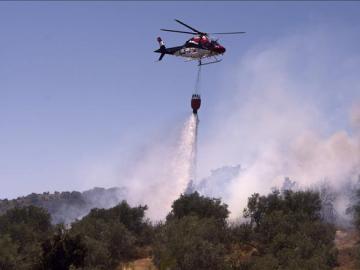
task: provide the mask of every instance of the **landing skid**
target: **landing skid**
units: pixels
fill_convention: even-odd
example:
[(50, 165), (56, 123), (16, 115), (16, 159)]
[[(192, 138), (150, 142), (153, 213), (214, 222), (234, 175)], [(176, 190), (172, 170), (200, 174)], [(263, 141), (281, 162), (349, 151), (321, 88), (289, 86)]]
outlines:
[(215, 57), (213, 55), (213, 58), (215, 58), (215, 61), (205, 62), (204, 63), (202, 59), (198, 59), (190, 58), (185, 61), (186, 62), (198, 61), (198, 66), (200, 66), (212, 64), (218, 63), (222, 61), (222, 59), (218, 59)]
[(200, 60), (199, 59), (198, 66), (200, 66), (212, 64), (218, 63), (222, 61), (222, 59), (216, 59), (215, 61), (207, 62), (204, 63)]

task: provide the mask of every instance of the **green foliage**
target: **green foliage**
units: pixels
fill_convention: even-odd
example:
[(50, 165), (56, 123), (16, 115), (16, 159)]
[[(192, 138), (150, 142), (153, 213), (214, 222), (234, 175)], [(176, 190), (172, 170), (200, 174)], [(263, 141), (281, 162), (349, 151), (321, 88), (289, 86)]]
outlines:
[(226, 228), (227, 234), (227, 240), (229, 244), (250, 244), (254, 239), (254, 235), (252, 226), (248, 223), (242, 223), (238, 224), (233, 224), (229, 226)]
[[(125, 202), (107, 210), (103, 209), (94, 209), (80, 221), (75, 222), (69, 231), (59, 225), (56, 230), (50, 221), (50, 216), (45, 209), (32, 206), (20, 208), (13, 208), (0, 217), (0, 270), (19, 270), (26, 269), (43, 270), (92, 269), (113, 269), (121, 263), (127, 262), (138, 257), (139, 252), (153, 241), (153, 229), (148, 221), (144, 219), (147, 206), (131, 207)], [(76, 194), (71, 193), (65, 193), (72, 199)], [(31, 195), (32, 200), (36, 200), (37, 196)]]
[[(325, 222), (321, 217), (322, 204), (318, 193), (309, 191), (295, 192), (285, 190), (281, 193), (277, 190), (267, 196), (253, 195), (248, 199), (248, 206), (244, 211), (244, 215), (250, 222), (230, 225), (226, 221), (229, 214), (227, 206), (218, 199), (208, 198), (195, 193), (180, 196), (172, 205), (172, 210), (168, 215), (165, 223), (153, 226), (145, 218), (146, 206), (131, 207), (124, 201), (110, 209), (92, 209), (88, 215), (72, 224), (71, 229), (67, 230), (60, 226), (55, 229), (46, 210), (32, 206), (20, 208), (16, 207), (8, 211), (0, 217), (0, 270), (58, 270), (78, 269), (85, 270), (103, 270), (114, 269), (142, 256), (149, 256), (149, 246), (152, 247), (154, 262), (160, 270), (241, 270), (274, 269), (284, 270), (331, 269), (336, 263), (336, 250), (333, 243), (335, 232), (333, 226)], [(360, 230), (360, 203), (354, 206), (353, 210)], [(67, 199), (80, 199), (79, 194), (63, 193)], [(29, 197), (34, 203), (39, 199), (34, 194)]]
[(94, 209), (86, 216), (83, 219), (72, 224), (71, 234), (81, 234), (85, 236), (84, 241), (87, 248), (88, 252), (85, 258), (85, 269), (113, 269), (121, 263), (125, 263), (138, 257), (139, 248), (150, 243), (153, 239), (151, 226), (144, 218), (147, 207), (145, 206), (131, 207), (124, 201), (118, 205), (109, 209)]
[(62, 228), (59, 228), (56, 234), (52, 238), (47, 240), (42, 244), (43, 254), (40, 265), (39, 269), (48, 270), (61, 270), (70, 269), (70, 267), (80, 267), (84, 265), (84, 259), (87, 251), (81, 235), (71, 236), (67, 231)]
[(163, 227), (157, 237), (154, 247), (154, 261), (160, 270), (170, 269), (179, 270), (206, 270), (210, 269), (215, 270), (223, 270), (225, 266), (225, 257), (226, 249), (223, 243), (224, 239), (224, 231), (219, 228), (218, 222), (212, 218), (200, 218), (196, 216), (185, 216), (182, 218), (168, 221)]
[[(353, 205), (348, 209), (348, 212), (352, 214), (354, 219), (354, 224), (357, 231), (360, 235), (360, 188), (359, 188), (354, 191), (353, 201)], [(357, 246), (356, 257), (356, 264), (359, 269), (360, 269), (360, 245)], [(360, 181), (360, 175), (359, 177), (359, 183)]]
[(41, 208), (36, 207), (32, 206), (20, 208), (15, 208), (7, 211), (4, 215), (0, 216), (0, 232), (9, 232), (12, 237), (16, 237), (20, 232), (20, 228), (17, 226), (27, 226), (32, 229), (34, 233), (38, 233), (40, 235), (45, 234), (50, 231), (52, 227), (50, 221), (50, 216), (47, 211)]
[(335, 231), (333, 226), (322, 221), (320, 217), (321, 203), (318, 193), (309, 191), (299, 192), (286, 191), (282, 194), (275, 190), (273, 193), (267, 196), (261, 196), (254, 194), (249, 200), (248, 207), (244, 212), (245, 217), (249, 217), (254, 231), (254, 238), (257, 243), (257, 248), (260, 254), (253, 261), (251, 269), (330, 269), (336, 264), (336, 252), (333, 242)]
[(321, 201), (318, 193), (309, 191), (294, 192), (286, 190), (282, 193), (275, 191), (267, 196), (262, 196), (255, 194), (249, 198), (248, 205), (244, 212), (244, 216), (249, 218), (250, 223), (227, 225), (226, 220), (229, 213), (226, 206), (219, 200), (202, 197), (197, 193), (182, 196), (174, 202), (171, 212), (157, 234), (154, 249), (154, 260), (159, 269), (182, 270), (216, 269), (229, 270), (280, 269), (331, 269), (336, 263), (336, 250), (333, 243), (335, 231), (332, 225), (325, 223), (321, 218)]
[(294, 192), (289, 190), (285, 190), (283, 194), (276, 190), (267, 196), (261, 196), (257, 193), (252, 195), (249, 199), (247, 207), (244, 211), (244, 217), (250, 218), (252, 224), (259, 226), (263, 220), (264, 216), (268, 215), (275, 211), (280, 211), (285, 214), (297, 214), (293, 217), (301, 220), (304, 218), (311, 220), (316, 220), (320, 219), (321, 201), (318, 193), (309, 191), (302, 191)]
[(0, 269), (5, 270), (16, 269), (15, 266), (16, 266), (18, 262), (17, 253), (18, 248), (17, 244), (13, 241), (12, 240), (8, 234), (6, 234), (0, 236)]
[(351, 212), (354, 218), (354, 224), (357, 230), (360, 232), (360, 189), (358, 189), (353, 193), (355, 193), (353, 198), (352, 198), (354, 202), (353, 203), (352, 207), (349, 208), (348, 211), (350, 214)]
[(123, 224), (128, 230), (138, 235), (143, 231), (147, 224), (144, 220), (145, 212), (147, 210), (147, 206), (130, 207), (126, 201), (122, 201), (121, 203), (114, 207), (109, 209), (92, 209), (88, 215), (82, 219), (82, 222), (86, 222), (88, 220), (101, 220), (107, 223), (114, 222), (119, 222)]
[(224, 222), (228, 216), (229, 212), (226, 204), (222, 204), (220, 199), (211, 198), (200, 196), (198, 192), (193, 193), (179, 196), (181, 197), (173, 202), (172, 209), (171, 213), (167, 216), (167, 220), (175, 219), (179, 219), (189, 215), (194, 215), (200, 218), (212, 218), (219, 221)]
[(2, 254), (0, 261), (3, 267), (1, 269), (31, 269), (36, 266), (41, 254), (41, 244), (52, 232), (52, 226), (50, 222), (50, 215), (45, 210), (32, 206), (21, 208), (14, 208), (7, 211), (4, 215), (0, 216), (0, 240), (1, 244), (0, 249), (0, 254)]
[(220, 270), (226, 269), (225, 253), (226, 255), (226, 246), (225, 244), (227, 236), (226, 229), (226, 219), (229, 213), (226, 205), (221, 203), (220, 199), (214, 199), (203, 197), (196, 192), (191, 194), (183, 195), (173, 203), (171, 212), (167, 217), (166, 223), (159, 228), (154, 245), (154, 261), (160, 270), (166, 269), (179, 270), (189, 270), (193, 269), (201, 270), (205, 269)]

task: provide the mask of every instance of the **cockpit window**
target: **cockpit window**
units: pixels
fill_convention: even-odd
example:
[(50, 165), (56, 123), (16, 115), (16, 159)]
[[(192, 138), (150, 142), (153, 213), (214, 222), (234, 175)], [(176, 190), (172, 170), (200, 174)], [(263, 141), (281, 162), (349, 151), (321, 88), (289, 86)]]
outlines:
[(211, 43), (214, 45), (219, 45), (217, 41), (218, 40), (213, 40), (215, 39), (211, 40)]

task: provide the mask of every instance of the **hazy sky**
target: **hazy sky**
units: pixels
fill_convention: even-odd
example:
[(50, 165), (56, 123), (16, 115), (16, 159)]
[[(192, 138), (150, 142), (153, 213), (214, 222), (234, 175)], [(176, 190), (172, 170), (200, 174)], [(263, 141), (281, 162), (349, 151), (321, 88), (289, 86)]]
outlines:
[[(165, 56), (162, 62), (155, 62), (158, 56), (152, 52), (158, 47), (156, 37), (161, 35), (167, 46), (175, 46), (183, 43), (190, 36), (161, 32), (160, 28), (185, 30), (173, 20), (179, 19), (201, 30), (210, 32), (229, 31), (247, 31), (245, 35), (221, 37), (220, 41), (227, 49), (222, 63), (204, 67), (201, 93), (204, 102), (200, 111), (200, 152), (201, 142), (222, 128), (218, 115), (227, 102), (231, 113), (232, 96), (239, 93), (233, 89), (239, 85), (239, 78), (246, 79), (238, 73), (238, 67), (244, 58), (249, 62), (249, 56), (292, 37), (304, 37), (299, 47), (294, 47), (291, 69), (299, 72), (299, 80), (307, 78), (306, 70), (320, 62), (327, 69), (319, 69), (320, 80), (335, 79), (342, 70), (342, 78), (351, 80), (359, 76), (360, 20), (360, 2), (282, 2), (202, 2), (118, 2), (114, 1), (104, 2), (87, 1), (71, 2), (37, 2), (0, 2), (0, 181), (1, 185), (0, 198), (13, 197), (33, 192), (72, 190), (82, 190), (96, 186), (122, 185), (123, 178), (116, 181), (116, 174), (125, 168), (129, 161), (155, 140), (160, 140), (180, 124), (190, 112), (190, 99), (195, 79), (196, 65), (171, 56)], [(358, 80), (357, 87), (340, 88), (333, 84), (313, 91), (313, 86), (306, 89), (294, 88), (295, 94), (300, 98), (312, 100), (321, 113), (328, 116), (327, 130), (347, 129), (347, 108), (360, 97)], [(301, 57), (308, 44), (316, 53)], [(341, 59), (349, 59), (346, 66), (337, 66)], [(248, 89), (244, 89), (244, 99), (249, 96)]]

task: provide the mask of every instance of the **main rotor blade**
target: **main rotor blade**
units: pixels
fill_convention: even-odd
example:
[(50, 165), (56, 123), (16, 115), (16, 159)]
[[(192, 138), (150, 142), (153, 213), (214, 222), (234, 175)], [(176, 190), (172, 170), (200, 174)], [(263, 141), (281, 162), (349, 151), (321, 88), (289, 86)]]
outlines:
[(196, 35), (199, 33), (193, 32), (181, 31), (175, 30), (163, 29), (159, 29), (162, 31), (173, 32), (178, 33), (182, 33)]
[(186, 24), (179, 20), (175, 19), (175, 21), (192, 30), (193, 31), (198, 33), (199, 34), (206, 35), (206, 33), (199, 31), (196, 29)]
[(247, 32), (218, 32), (216, 33), (208, 33), (211, 34), (217, 35), (230, 34), (243, 34)]

